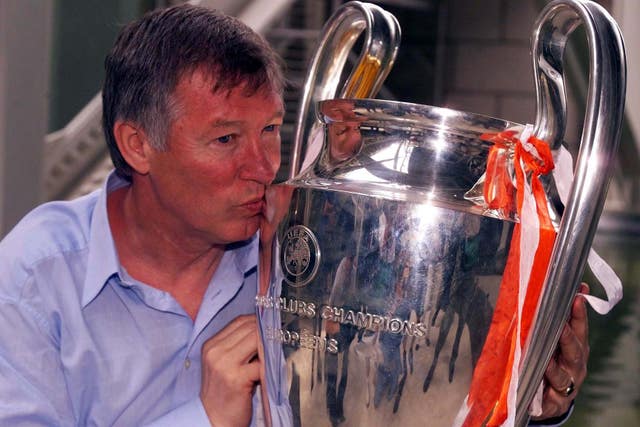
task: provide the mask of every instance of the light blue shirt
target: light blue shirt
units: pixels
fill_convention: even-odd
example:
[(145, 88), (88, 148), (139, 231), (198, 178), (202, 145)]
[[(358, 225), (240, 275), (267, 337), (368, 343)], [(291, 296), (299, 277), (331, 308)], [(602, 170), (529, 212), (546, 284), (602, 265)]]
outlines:
[(0, 244), (0, 426), (120, 426), (161, 425), (210, 426), (199, 396), (201, 377), (200, 354), (202, 344), (240, 314), (255, 313), (258, 245), (255, 238), (226, 252), (206, 292), (195, 323), (171, 295), (131, 278), (120, 265), (108, 221), (106, 207), (107, 193), (127, 184), (112, 173), (102, 189), (74, 201), (46, 203), (28, 214)]

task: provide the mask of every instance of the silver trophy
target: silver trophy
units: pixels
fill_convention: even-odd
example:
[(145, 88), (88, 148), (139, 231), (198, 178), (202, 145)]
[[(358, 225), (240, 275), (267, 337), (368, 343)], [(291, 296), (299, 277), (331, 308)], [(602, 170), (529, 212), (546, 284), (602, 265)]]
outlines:
[[(263, 230), (261, 290), (257, 298), (264, 352), (268, 421), (306, 426), (415, 426), (495, 425), (499, 406), (506, 404), (497, 389), (504, 383), (505, 368), (518, 377), (516, 425), (526, 424), (529, 407), (557, 341), (579, 283), (606, 194), (623, 115), (626, 72), (622, 40), (616, 24), (602, 7), (590, 1), (561, 0), (548, 3), (535, 25), (532, 47), (538, 103), (533, 135), (552, 150), (560, 148), (565, 131), (566, 114), (562, 56), (567, 37), (579, 25), (585, 26), (590, 52), (589, 90), (583, 132), (568, 203), (561, 205), (551, 173), (540, 176), (549, 227), (556, 234), (538, 298), (531, 307), (527, 338), (517, 333), (524, 345), (518, 371), (486, 356), (498, 343), (495, 323), (501, 312), (519, 306), (504, 296), (514, 239), (521, 219), (518, 183), (531, 186), (530, 176), (518, 181), (518, 152), (513, 142), (518, 123), (437, 107), (372, 99), (392, 66), (400, 40), (397, 20), (378, 6), (357, 2), (346, 3), (329, 21), (309, 71), (297, 126), (291, 173), (269, 215), (277, 227)], [(348, 54), (360, 33), (366, 33), (359, 61), (344, 86), (338, 82)], [(482, 399), (491, 410), (473, 414)], [(500, 195), (488, 201), (487, 194)]]

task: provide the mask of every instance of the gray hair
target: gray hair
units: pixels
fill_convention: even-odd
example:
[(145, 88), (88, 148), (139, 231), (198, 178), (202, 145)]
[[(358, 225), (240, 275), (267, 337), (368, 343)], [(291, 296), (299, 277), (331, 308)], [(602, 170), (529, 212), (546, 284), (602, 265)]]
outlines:
[(103, 103), (103, 128), (112, 160), (119, 175), (130, 179), (132, 170), (119, 151), (113, 132), (114, 123), (118, 120), (126, 120), (134, 122), (144, 130), (154, 148), (161, 150), (166, 149), (168, 127), (179, 114), (180, 107), (172, 95), (181, 77), (186, 73), (202, 68), (215, 77), (213, 91), (234, 89), (244, 83), (247, 97), (266, 87), (281, 94), (284, 86), (282, 61), (264, 39), (238, 20), (211, 9), (184, 4), (179, 6), (153, 11), (124, 27), (105, 61), (106, 75), (102, 93)]

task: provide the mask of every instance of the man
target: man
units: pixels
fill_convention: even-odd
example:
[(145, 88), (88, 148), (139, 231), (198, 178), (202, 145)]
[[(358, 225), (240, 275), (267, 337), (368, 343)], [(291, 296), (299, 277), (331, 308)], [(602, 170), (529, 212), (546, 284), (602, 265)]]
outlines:
[(251, 419), (253, 390), (259, 374), (255, 317), (242, 315), (255, 313), (257, 244), (255, 237), (263, 215), (265, 187), (274, 179), (280, 160), (279, 128), (283, 117), (282, 91), (283, 81), (277, 56), (261, 38), (236, 20), (205, 9), (186, 6), (153, 12), (123, 30), (107, 60), (103, 95), (105, 132), (117, 171), (110, 176), (103, 190), (70, 203), (45, 204), (27, 216), (2, 244), (1, 331), (0, 369), (3, 379), (0, 385), (0, 425), (138, 425), (155, 422), (178, 425), (247, 425)]
[[(101, 190), (71, 202), (51, 202), (32, 211), (0, 244), (0, 425), (79, 426), (198, 425), (243, 426), (257, 422), (259, 412), (254, 391), (261, 375), (255, 309), (258, 254), (257, 231), (265, 217), (265, 191), (275, 176), (280, 160), (279, 128), (283, 117), (282, 91), (283, 81), (277, 56), (262, 39), (237, 20), (203, 8), (180, 6), (152, 12), (124, 28), (107, 59), (103, 97), (105, 133), (115, 168)], [(563, 414), (574, 394), (555, 412)], [(585, 376), (571, 373), (578, 387)]]

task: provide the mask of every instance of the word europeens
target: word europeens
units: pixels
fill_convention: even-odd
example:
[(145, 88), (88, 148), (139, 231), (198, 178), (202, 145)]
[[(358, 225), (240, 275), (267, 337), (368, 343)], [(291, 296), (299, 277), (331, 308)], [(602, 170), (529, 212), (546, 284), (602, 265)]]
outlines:
[[(272, 309), (306, 318), (319, 318), (326, 321), (347, 325), (352, 325), (358, 328), (376, 332), (384, 332), (419, 337), (425, 337), (428, 328), (424, 323), (401, 319), (394, 317), (371, 313), (364, 311), (358, 311), (342, 307), (327, 305), (318, 305), (313, 302), (308, 302), (292, 298), (281, 297), (277, 298), (267, 296), (257, 296), (256, 305), (263, 308)], [(298, 333), (289, 331), (280, 331), (280, 340), (285, 344), (296, 346), (300, 345)], [(337, 352), (337, 348), (332, 341), (320, 346), (331, 353)], [(270, 338), (278, 339), (275, 333)]]

